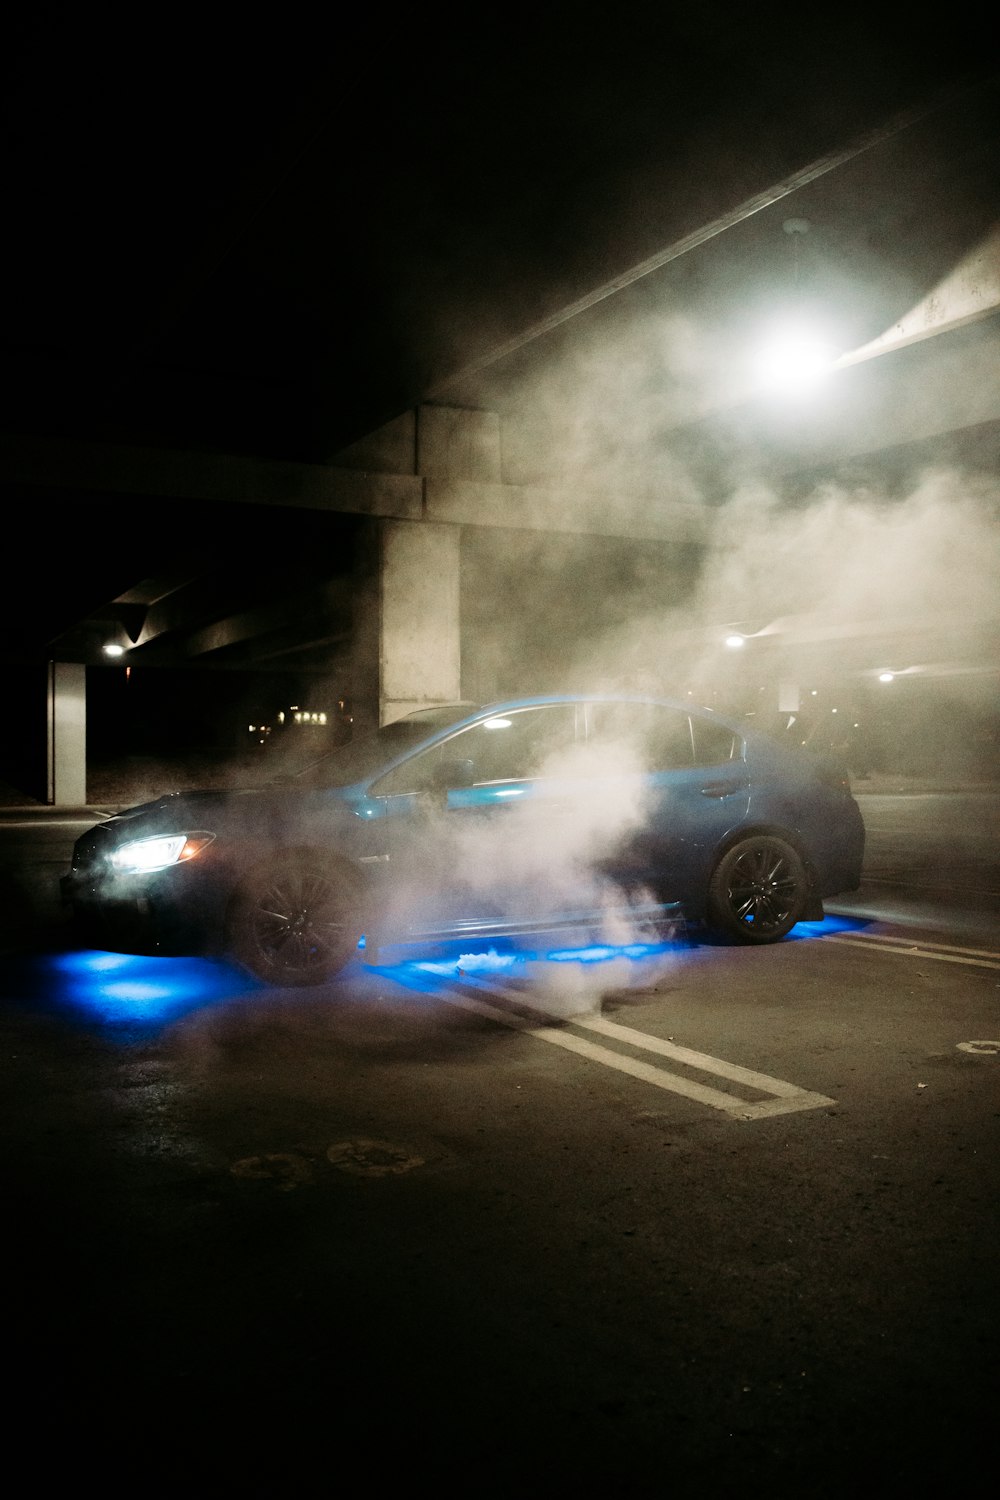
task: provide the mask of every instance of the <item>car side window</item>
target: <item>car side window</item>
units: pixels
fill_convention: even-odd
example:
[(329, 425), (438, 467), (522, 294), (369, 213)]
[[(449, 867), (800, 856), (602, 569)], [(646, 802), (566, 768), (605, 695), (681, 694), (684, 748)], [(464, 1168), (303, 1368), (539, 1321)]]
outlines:
[(692, 716), (691, 722), (693, 733), (695, 764), (699, 766), (716, 765), (742, 758), (742, 739), (726, 727)]
[(514, 711), (506, 715), (497, 715), (473, 725), (414, 757), (390, 772), (371, 788), (375, 795), (384, 796), (426, 791), (433, 785), (435, 772), (443, 763), (454, 760), (470, 760), (473, 764), (474, 784), (505, 780), (523, 780), (537, 776), (563, 751), (574, 746), (576, 734), (576, 710), (573, 704), (558, 704)]
[(609, 701), (590, 705), (588, 716), (588, 745), (594, 749), (626, 747), (636, 756), (646, 770), (655, 771), (688, 768), (695, 764), (690, 718), (684, 711), (657, 704), (622, 701)]

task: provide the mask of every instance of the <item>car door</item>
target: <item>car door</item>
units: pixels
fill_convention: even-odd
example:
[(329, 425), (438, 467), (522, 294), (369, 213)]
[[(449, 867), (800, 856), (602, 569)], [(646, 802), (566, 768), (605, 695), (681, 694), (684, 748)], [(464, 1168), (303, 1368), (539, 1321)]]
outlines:
[(587, 705), (587, 746), (595, 764), (623, 765), (637, 781), (636, 816), (609, 857), (607, 868), (626, 885), (645, 888), (665, 901), (684, 901), (704, 890), (716, 850), (730, 832), (746, 819), (749, 806), (749, 780), (742, 754), (742, 740), (732, 729), (706, 714), (689, 713), (680, 707), (632, 700), (607, 700)]
[(415, 932), (519, 929), (562, 901), (559, 831), (568, 816), (560, 791), (560, 765), (573, 754), (582, 730), (582, 714), (574, 702), (561, 702), (521, 707), (483, 718), (408, 758), (369, 787), (369, 797), (377, 810), (372, 825), (383, 867), (385, 896), (384, 927)]

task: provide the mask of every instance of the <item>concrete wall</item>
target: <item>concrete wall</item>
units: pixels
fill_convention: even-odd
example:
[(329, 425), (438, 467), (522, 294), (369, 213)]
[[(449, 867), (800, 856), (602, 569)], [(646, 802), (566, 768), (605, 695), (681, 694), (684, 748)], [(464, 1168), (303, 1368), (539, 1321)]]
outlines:
[(382, 523), (380, 571), (379, 697), (380, 723), (392, 722), (413, 710), (455, 701), (461, 697), (461, 651), (459, 601), (460, 555), (458, 527), (402, 522)]

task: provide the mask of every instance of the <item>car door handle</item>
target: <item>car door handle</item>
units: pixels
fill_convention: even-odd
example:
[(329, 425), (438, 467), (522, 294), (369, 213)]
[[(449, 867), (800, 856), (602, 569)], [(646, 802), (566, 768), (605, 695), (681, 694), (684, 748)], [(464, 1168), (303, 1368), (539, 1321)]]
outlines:
[(719, 799), (746, 790), (748, 785), (746, 781), (738, 782), (725, 781), (707, 783), (700, 788), (701, 796)]

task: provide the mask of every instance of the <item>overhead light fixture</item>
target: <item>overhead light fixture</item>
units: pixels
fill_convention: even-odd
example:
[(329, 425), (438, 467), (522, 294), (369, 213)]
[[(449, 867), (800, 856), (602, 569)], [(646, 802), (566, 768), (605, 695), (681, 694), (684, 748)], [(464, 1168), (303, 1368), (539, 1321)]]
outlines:
[(725, 638), (725, 645), (731, 649), (738, 649), (744, 647), (746, 638), (742, 634), (732, 633)]
[(789, 218), (783, 222), (783, 230), (792, 242), (794, 256), (792, 310), (767, 339), (757, 359), (757, 374), (762, 385), (771, 391), (791, 397), (800, 397), (809, 393), (834, 367), (839, 353), (822, 329), (822, 314), (818, 318), (802, 295), (800, 284), (800, 247), (811, 226), (807, 219)]
[(838, 351), (822, 335), (803, 322), (788, 325), (778, 332), (762, 350), (757, 361), (758, 374), (762, 385), (771, 390), (788, 396), (801, 397), (812, 391), (835, 366)]
[(103, 648), (103, 653), (108, 656), (114, 658), (124, 655), (125, 649), (121, 644), (115, 643), (106, 643)]

